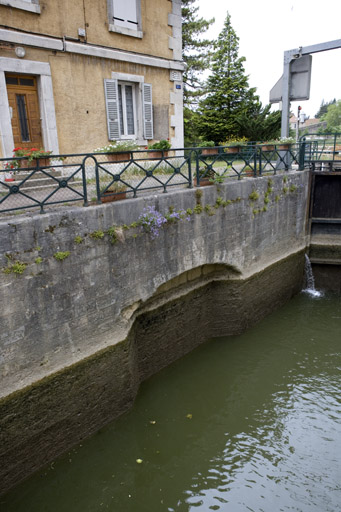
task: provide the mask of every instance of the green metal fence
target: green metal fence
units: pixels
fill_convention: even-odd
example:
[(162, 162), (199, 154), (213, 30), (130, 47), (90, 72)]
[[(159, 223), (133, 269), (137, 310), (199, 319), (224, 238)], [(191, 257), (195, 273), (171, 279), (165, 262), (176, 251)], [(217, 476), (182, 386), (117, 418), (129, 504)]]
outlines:
[(73, 203), (88, 205), (126, 198), (131, 198), (156, 192), (166, 192), (175, 187), (188, 188), (235, 179), (239, 180), (246, 177), (256, 178), (265, 174), (275, 174), (280, 171), (288, 171), (299, 159), (299, 145), (292, 145), (286, 149), (279, 145), (268, 147), (253, 142), (233, 150), (227, 147), (203, 148), (185, 148), (173, 149), (169, 152), (146, 150), (110, 154), (106, 153), (53, 155), (48, 160), (40, 159), (29, 161), (24, 158), (0, 158), (0, 213), (17, 213), (38, 209), (41, 213), (58, 205), (68, 206)]
[(314, 134), (305, 135), (300, 138), (300, 152), (299, 161), (300, 169), (307, 167), (314, 171), (326, 171), (341, 170), (341, 133), (334, 133), (324, 134), (312, 133)]

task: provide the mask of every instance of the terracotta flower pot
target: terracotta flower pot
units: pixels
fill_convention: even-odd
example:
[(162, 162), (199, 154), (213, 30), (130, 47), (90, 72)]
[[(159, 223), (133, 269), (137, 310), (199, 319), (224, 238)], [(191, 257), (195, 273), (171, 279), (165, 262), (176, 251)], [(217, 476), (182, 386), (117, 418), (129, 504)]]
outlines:
[(151, 158), (159, 158), (159, 159), (163, 157), (168, 157), (169, 152), (167, 151), (161, 152), (163, 151), (152, 151), (148, 153), (148, 157)]
[(262, 151), (273, 151), (275, 148), (275, 146), (273, 145), (262, 145), (261, 148)]
[(240, 152), (241, 147), (239, 146), (229, 146), (231, 147), (227, 147), (226, 150), (227, 153), (233, 153), (235, 154)]
[(218, 154), (218, 150), (214, 148), (205, 148), (207, 149), (202, 149), (202, 155), (214, 155)]
[(46, 167), (50, 166), (50, 158), (45, 158), (34, 159), (29, 162), (28, 159), (24, 159), (20, 161), (20, 168), (29, 168), (29, 169), (38, 167), (37, 166), (37, 159), (39, 162), (39, 166), (42, 167)]
[[(199, 186), (209, 186), (213, 185), (213, 182), (210, 181), (209, 178), (202, 178), (201, 177)], [(198, 186), (197, 178), (195, 176), (194, 181), (194, 186)]]
[(130, 160), (131, 154), (129, 153), (109, 153), (107, 156), (109, 162), (121, 162), (128, 161)]
[(101, 198), (101, 202), (104, 203), (122, 200), (122, 199), (126, 199), (126, 192), (116, 193), (114, 193), (109, 191), (105, 191), (107, 192), (104, 192)]
[(280, 144), (279, 146), (279, 150), (289, 150), (290, 146), (290, 144)]

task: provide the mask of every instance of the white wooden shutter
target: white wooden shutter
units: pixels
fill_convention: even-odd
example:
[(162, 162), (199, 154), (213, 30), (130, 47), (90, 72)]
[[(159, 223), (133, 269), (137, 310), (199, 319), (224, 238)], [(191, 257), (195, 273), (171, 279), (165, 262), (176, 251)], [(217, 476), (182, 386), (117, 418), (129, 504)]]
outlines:
[(113, 13), (114, 23), (120, 26), (130, 28), (137, 31), (137, 3), (136, 5), (137, 0), (113, 0)]
[(143, 83), (143, 109), (144, 131), (144, 135), (145, 139), (153, 139), (153, 120), (152, 97), (152, 84)]
[(113, 79), (105, 79), (104, 82), (105, 92), (106, 106), (107, 116), (108, 136), (109, 140), (119, 139), (121, 134), (120, 134), (119, 111), (118, 93), (117, 80)]

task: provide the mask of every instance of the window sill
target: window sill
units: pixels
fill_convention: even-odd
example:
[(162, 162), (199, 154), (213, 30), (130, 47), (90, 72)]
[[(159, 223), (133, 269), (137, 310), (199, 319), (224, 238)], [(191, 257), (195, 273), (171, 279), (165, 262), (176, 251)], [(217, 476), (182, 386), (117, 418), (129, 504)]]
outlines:
[[(112, 32), (118, 33), (124, 35), (141, 39), (143, 38), (143, 32), (138, 30), (135, 30), (111, 24), (109, 24), (109, 31)], [(6, 1), (4, 0), (0, 0), (0, 4), (2, 1)]]
[(39, 4), (35, 4), (21, 0), (0, 0), (0, 5), (4, 5), (10, 7), (16, 8), (21, 10), (28, 11), (33, 13), (40, 14), (40, 6)]

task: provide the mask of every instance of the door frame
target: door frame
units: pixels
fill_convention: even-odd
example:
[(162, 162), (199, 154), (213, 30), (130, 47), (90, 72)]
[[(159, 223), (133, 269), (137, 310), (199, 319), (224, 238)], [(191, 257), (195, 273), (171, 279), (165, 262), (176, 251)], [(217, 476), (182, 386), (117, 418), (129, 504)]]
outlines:
[(59, 154), (59, 148), (54, 101), (51, 72), (49, 63), (15, 59), (0, 57), (0, 141), (2, 148), (3, 157), (7, 158), (11, 157), (13, 153), (14, 143), (9, 105), (5, 77), (5, 72), (9, 73), (33, 75), (37, 76), (37, 81), (38, 97), (40, 112), (43, 144), (46, 151), (51, 151), (55, 154)]

